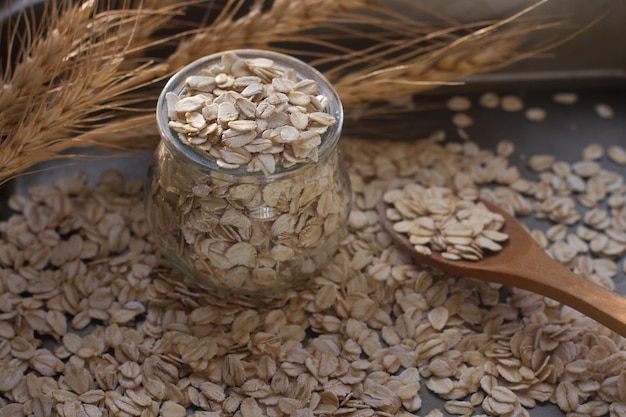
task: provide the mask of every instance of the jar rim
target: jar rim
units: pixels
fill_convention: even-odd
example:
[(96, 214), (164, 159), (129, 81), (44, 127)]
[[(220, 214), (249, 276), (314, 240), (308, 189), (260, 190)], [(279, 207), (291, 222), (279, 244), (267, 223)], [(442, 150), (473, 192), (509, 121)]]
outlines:
[(318, 149), (319, 160), (325, 159), (336, 146), (340, 137), (343, 123), (343, 107), (339, 96), (330, 82), (321, 72), (305, 62), (295, 57), (274, 51), (258, 49), (234, 49), (211, 54), (194, 61), (184, 67), (172, 76), (165, 85), (158, 99), (156, 115), (158, 128), (161, 138), (165, 140), (168, 145), (173, 147), (194, 163), (204, 168), (230, 175), (239, 176), (259, 176), (267, 178), (276, 178), (296, 171), (301, 167), (316, 163), (311, 161), (299, 163), (287, 168), (277, 166), (276, 172), (265, 176), (262, 171), (248, 172), (245, 167), (234, 169), (226, 169), (217, 165), (215, 159), (207, 156), (181, 141), (178, 135), (169, 127), (169, 123), (166, 94), (172, 92), (180, 96), (185, 90), (185, 82), (188, 77), (197, 73), (214, 63), (219, 63), (223, 55), (227, 53), (233, 53), (243, 59), (260, 58), (268, 58), (274, 61), (279, 68), (295, 70), (296, 74), (301, 77), (315, 80), (318, 84), (320, 94), (324, 95), (328, 101), (326, 112), (334, 116), (337, 122), (329, 127), (327, 131), (322, 136), (322, 141)]

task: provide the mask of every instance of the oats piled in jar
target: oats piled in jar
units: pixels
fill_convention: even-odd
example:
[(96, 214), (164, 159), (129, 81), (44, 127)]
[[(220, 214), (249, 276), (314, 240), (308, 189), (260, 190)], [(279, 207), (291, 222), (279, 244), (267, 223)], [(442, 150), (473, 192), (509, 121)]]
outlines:
[(169, 127), (177, 132), (182, 141), (215, 160), (219, 167), (229, 169), (244, 167), (250, 172), (262, 172), (268, 175), (274, 173), (278, 167), (288, 168), (294, 164), (318, 160), (318, 149), (329, 126), (338, 123), (334, 116), (326, 112), (327, 98), (319, 93), (319, 86), (314, 79), (300, 78), (292, 68), (283, 68), (268, 58), (241, 58), (234, 53), (225, 53), (220, 63), (213, 65), (186, 79), (184, 93), (180, 95), (170, 91), (166, 96), (168, 107)]
[(393, 206), (385, 213), (389, 219), (393, 221), (393, 229), (397, 232), (406, 234), (417, 252), (424, 255), (431, 255), (433, 251), (441, 253), (442, 257), (451, 260), (463, 260), (478, 261), (484, 257), (486, 251), (496, 252), (502, 249), (501, 243), (507, 240), (508, 236), (499, 230), (504, 226), (504, 218), (497, 213), (493, 213), (483, 204), (477, 200), (477, 194), (455, 195), (450, 188), (432, 186), (424, 187), (418, 184), (408, 184), (404, 188), (387, 191), (382, 198)]
[(337, 147), (341, 130), (342, 112), (339, 98), (328, 81), (310, 66), (291, 57), (266, 51), (247, 50), (218, 53), (195, 62), (172, 78), (161, 95), (157, 117), (162, 135), (151, 169), (146, 199), (149, 226), (157, 245), (172, 263), (210, 289), (230, 297), (240, 297), (247, 305), (252, 298), (262, 304), (259, 294), (273, 295), (304, 286), (309, 278), (331, 259), (345, 234), (350, 204), (350, 182)]

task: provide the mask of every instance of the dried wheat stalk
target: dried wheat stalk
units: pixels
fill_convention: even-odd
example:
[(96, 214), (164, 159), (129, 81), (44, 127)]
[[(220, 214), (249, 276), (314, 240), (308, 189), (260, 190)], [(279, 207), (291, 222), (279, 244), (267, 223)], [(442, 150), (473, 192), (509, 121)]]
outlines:
[[(26, 11), (16, 18), (27, 28), (25, 36), (15, 26), (0, 28), (1, 36), (8, 36), (17, 57), (13, 63), (7, 63), (1, 74), (0, 107), (8, 108), (0, 114), (0, 184), (38, 162), (55, 158), (67, 148), (80, 144), (122, 149), (152, 147), (157, 136), (152, 113), (162, 80), (193, 60), (224, 49), (249, 48), (272, 48), (300, 56), (325, 71), (342, 96), (348, 118), (361, 116), (370, 104), (382, 101), (396, 103), (415, 93), (471, 74), (499, 68), (545, 48), (535, 45), (522, 46), (515, 39), (533, 31), (554, 28), (551, 24), (543, 25), (521, 19), (533, 6), (501, 22), (488, 22), (466, 25), (425, 23), (376, 4), (371, 0), (301, 0), (259, 1), (229, 0), (219, 8), (212, 2), (191, 3), (153, 0), (136, 9), (124, 2), (117, 8), (99, 8), (94, 0), (78, 4), (67, 0), (53, 0), (44, 11), (44, 19), (38, 24)], [(186, 6), (205, 15), (199, 27), (185, 31), (175, 12), (183, 13)], [(177, 30), (175, 35), (155, 35), (158, 27)], [(162, 61), (158, 57), (164, 48), (168, 57)]]
[(138, 60), (135, 54), (152, 42), (149, 35), (173, 16), (175, 9), (165, 8), (152, 10), (124, 8), (115, 10), (100, 10), (95, 0), (81, 3), (54, 0), (44, 6), (43, 19), (39, 22), (27, 12), (23, 12), (3, 28), (2, 34), (8, 33), (10, 37), (8, 59), (15, 52), (15, 63), (8, 62), (0, 74), (0, 109), (0, 163), (2, 167), (0, 181), (8, 179), (37, 162), (58, 157), (60, 152), (76, 144), (72, 136), (115, 119), (146, 98), (134, 93), (138, 89), (155, 81), (164, 72), (158, 65)]

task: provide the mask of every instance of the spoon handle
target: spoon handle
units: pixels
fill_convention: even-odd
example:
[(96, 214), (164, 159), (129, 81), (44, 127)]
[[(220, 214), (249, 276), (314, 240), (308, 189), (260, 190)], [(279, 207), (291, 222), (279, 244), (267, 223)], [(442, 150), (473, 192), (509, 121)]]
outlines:
[(510, 265), (493, 268), (492, 272), (497, 275), (501, 275), (497, 280), (494, 275), (493, 280), (502, 281), (504, 277), (512, 285), (537, 293), (543, 294), (588, 316), (619, 334), (626, 337), (626, 297), (620, 295), (596, 284), (579, 275), (572, 272), (567, 268), (551, 258), (540, 247), (532, 245), (515, 260), (515, 266)]

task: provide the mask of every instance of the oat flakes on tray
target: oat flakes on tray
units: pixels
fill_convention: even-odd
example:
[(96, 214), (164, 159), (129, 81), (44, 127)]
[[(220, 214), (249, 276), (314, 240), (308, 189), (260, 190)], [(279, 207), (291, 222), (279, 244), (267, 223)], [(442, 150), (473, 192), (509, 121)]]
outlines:
[[(488, 198), (518, 214), (569, 226), (551, 229), (550, 234), (533, 228), (533, 235), (559, 260), (597, 283), (611, 288), (625, 250), (622, 231), (626, 230), (626, 189), (617, 163), (595, 171), (574, 169), (575, 161), (555, 161), (533, 176), (511, 165), (520, 152), (507, 140), (490, 149), (471, 141), (436, 141), (437, 135), (408, 143), (348, 139), (342, 145), (353, 184), (354, 204), (348, 221), (349, 233), (333, 259), (304, 291), (292, 294), (288, 303), (261, 311), (203, 295), (160, 256), (147, 230), (142, 201), (142, 183), (107, 170), (93, 187), (81, 173), (57, 182), (54, 186), (39, 185), (8, 201), (14, 213), (0, 223), (0, 415), (74, 416), (135, 415), (151, 416), (282, 415), (443, 415), (542, 415), (548, 402), (563, 415), (622, 415), (625, 411), (625, 340), (557, 302), (523, 291), (509, 288), (505, 301), (498, 286), (421, 269), (395, 248), (378, 222), (375, 206), (385, 190), (412, 184), (476, 187), (481, 198)], [(445, 402), (434, 403), (428, 393), (434, 393)], [(607, 204), (595, 212), (591, 204)]]

